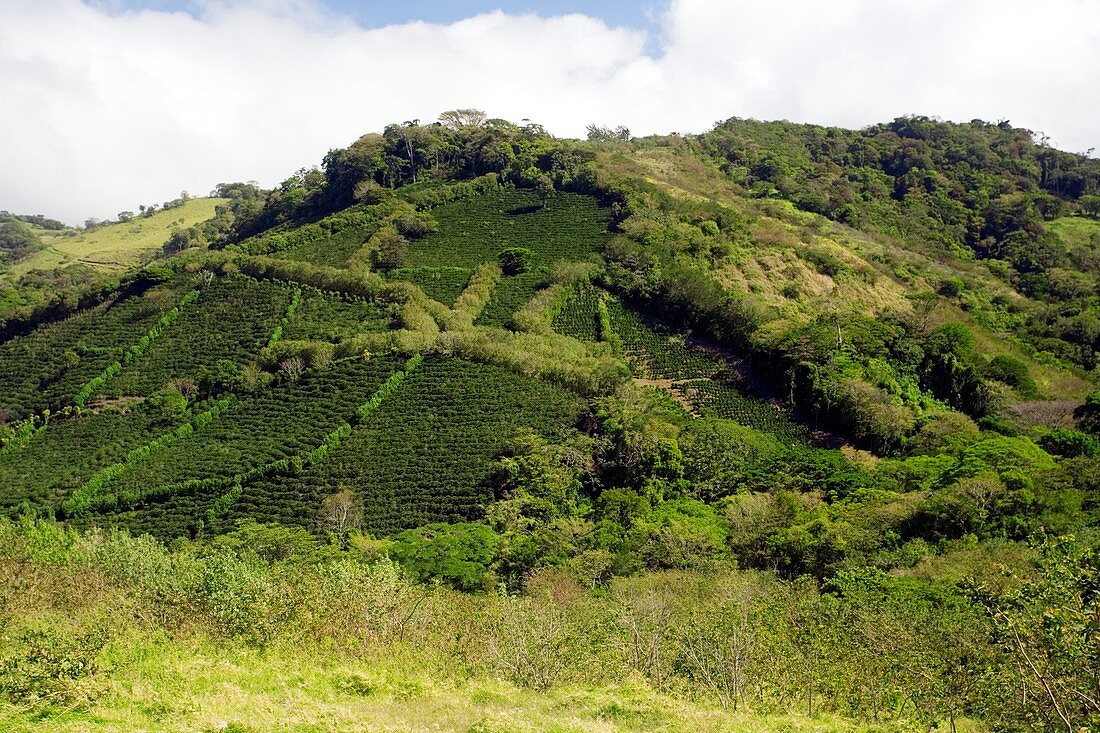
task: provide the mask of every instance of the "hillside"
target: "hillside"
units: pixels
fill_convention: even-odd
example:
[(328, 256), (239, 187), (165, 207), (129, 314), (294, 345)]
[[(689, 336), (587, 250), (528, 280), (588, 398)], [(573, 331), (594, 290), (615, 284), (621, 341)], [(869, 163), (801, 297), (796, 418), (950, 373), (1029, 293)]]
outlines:
[(117, 277), (158, 257), (173, 234), (212, 219), (218, 206), (227, 203), (225, 198), (187, 198), (167, 203), (164, 208), (152, 207), (136, 216), (131, 212), (123, 212), (125, 221), (107, 222), (77, 230), (43, 217), (23, 217), (27, 221), (20, 222), (13, 217), (1, 226), (18, 227), (13, 233), (28, 241), (22, 249), (16, 250), (4, 244), (4, 237), (0, 234), (0, 255), (7, 253), (7, 258), (0, 256), (0, 321), (15, 319), (102, 287), (117, 288)]
[[(87, 718), (121, 731), (120, 709), (151, 704), (137, 687), (146, 673), (174, 691), (140, 725), (183, 714), (180, 700), (249, 680), (221, 720), (202, 705), (189, 724), (211, 730), (348, 730), (319, 718), (382, 714), (394, 730), (423, 725), (408, 700), (423, 700), (455, 730), (533, 730), (554, 719), (562, 730), (646, 730), (658, 725), (804, 727), (826, 714), (833, 725), (1024, 727), (1057, 717), (1085, 726), (1100, 719), (1088, 685), (1100, 657), (1091, 628), (1076, 621), (1094, 610), (1096, 557), (1100, 406), (1096, 375), (1100, 162), (1048, 149), (1012, 126), (906, 118), (860, 131), (732, 119), (701, 135), (626, 140), (595, 127), (588, 142), (557, 140), (537, 126), (453, 114), (446, 125), (391, 124), (268, 190), (223, 183), (212, 198), (76, 235), (42, 234), (46, 247), (9, 265), (10, 306), (0, 346), (0, 575), (11, 579), (0, 606), (0, 667), (12, 725), (36, 729), (29, 715), (54, 714), (73, 731)], [(248, 706), (285, 704), (263, 667), (302, 664), (299, 682), (323, 709), (280, 723), (249, 722)], [(226, 676), (180, 683), (187, 653), (230, 666)], [(70, 618), (53, 608), (83, 568), (92, 573)], [(78, 290), (71, 265), (35, 282), (55, 256), (102, 273)], [(38, 659), (36, 643), (63, 649), (54, 661)], [(513, 685), (535, 691), (506, 706)], [(421, 672), (400, 665), (414, 651)], [(1031, 623), (1046, 613), (1058, 631)]]
[(187, 228), (214, 217), (216, 205), (226, 203), (224, 199), (208, 198), (192, 198), (175, 208), (159, 210), (148, 216), (98, 226), (91, 230), (73, 234), (42, 230), (39, 236), (46, 248), (33, 256), (20, 261), (9, 268), (9, 276), (16, 278), (33, 270), (48, 270), (75, 262), (106, 269), (124, 269), (141, 264), (159, 253), (173, 230)]

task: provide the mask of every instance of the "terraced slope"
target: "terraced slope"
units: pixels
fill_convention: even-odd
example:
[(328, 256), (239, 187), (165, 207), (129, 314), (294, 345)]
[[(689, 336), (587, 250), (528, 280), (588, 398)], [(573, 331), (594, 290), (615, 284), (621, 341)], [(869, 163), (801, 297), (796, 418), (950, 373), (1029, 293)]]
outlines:
[(607, 238), (610, 213), (592, 198), (561, 192), (549, 197), (544, 204), (536, 194), (525, 190), (505, 189), (500, 191), (454, 202), (432, 209), (439, 231), (413, 243), (406, 263), (407, 267), (466, 267), (472, 269), (484, 262), (495, 260), (500, 251), (513, 247), (525, 247), (535, 252), (535, 266), (548, 266), (559, 260), (584, 260), (593, 258)]
[(163, 313), (176, 305), (188, 288), (188, 284), (181, 281), (156, 287), (139, 296), (110, 300), (100, 306), (74, 315), (62, 321), (45, 325), (25, 336), (16, 337), (0, 344), (0, 420), (23, 419), (48, 407), (71, 402), (82, 386), (123, 355), (153, 324)]
[(560, 333), (584, 340), (610, 341), (623, 353), (637, 383), (664, 390), (673, 396), (694, 416), (729, 419), (741, 425), (771, 434), (788, 444), (804, 442), (810, 439), (809, 432), (776, 400), (769, 400), (753, 393), (742, 376), (720, 352), (696, 343), (661, 323), (645, 317), (599, 288), (582, 286), (554, 319), (554, 328)]
[(363, 502), (365, 527), (371, 532), (385, 534), (431, 522), (458, 521), (478, 516), (483, 506), (495, 498), (486, 483), (493, 461), (519, 431), (532, 430), (551, 440), (560, 440), (573, 432), (586, 403), (565, 390), (497, 368), (458, 359), (429, 359), (362, 425), (355, 428), (339, 449), (323, 464), (298, 476), (258, 482), (246, 490), (231, 517), (250, 516), (250, 507), (267, 504), (282, 521), (302, 521), (300, 514), (276, 508), (280, 499), (300, 498), (319, 503), (323, 496), (352, 488)]

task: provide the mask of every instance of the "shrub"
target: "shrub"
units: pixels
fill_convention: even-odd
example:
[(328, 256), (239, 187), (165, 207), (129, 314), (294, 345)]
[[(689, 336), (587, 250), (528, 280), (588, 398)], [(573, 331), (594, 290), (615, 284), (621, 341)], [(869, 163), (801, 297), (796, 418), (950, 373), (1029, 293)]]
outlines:
[(566, 613), (548, 603), (535, 602), (530, 599), (503, 596), (496, 603), (491, 617), (488, 642), (488, 652), (493, 665), (515, 684), (542, 691), (561, 681), (570, 669), (578, 651), (575, 647), (576, 633), (571, 619)]
[(1094, 436), (1075, 431), (1062, 429), (1055, 429), (1043, 436), (1039, 441), (1039, 445), (1049, 453), (1065, 457), (1094, 456), (1100, 451), (1100, 444)]
[(95, 629), (74, 631), (55, 626), (25, 628), (7, 634), (0, 659), (0, 692), (14, 704), (33, 708), (56, 706), (71, 709), (89, 701), (95, 694), (95, 675), (98, 668), (97, 660), (108, 638), (103, 629)]
[(1025, 396), (1031, 396), (1037, 393), (1036, 384), (1030, 376), (1027, 365), (1021, 360), (1006, 355), (999, 355), (992, 358), (984, 372), (985, 377), (999, 381), (1012, 387)]
[(376, 268), (386, 270), (395, 269), (403, 265), (408, 255), (409, 249), (408, 239), (392, 227), (383, 227), (370, 238), (367, 245), (373, 249), (372, 262)]
[(523, 247), (512, 247), (501, 251), (498, 255), (498, 258), (501, 268), (505, 275), (516, 275), (528, 271), (531, 267), (534, 261), (535, 254), (531, 249)]
[(945, 279), (940, 283), (939, 294), (949, 298), (954, 298), (959, 296), (963, 291), (965, 286), (961, 278), (955, 277), (950, 277)]

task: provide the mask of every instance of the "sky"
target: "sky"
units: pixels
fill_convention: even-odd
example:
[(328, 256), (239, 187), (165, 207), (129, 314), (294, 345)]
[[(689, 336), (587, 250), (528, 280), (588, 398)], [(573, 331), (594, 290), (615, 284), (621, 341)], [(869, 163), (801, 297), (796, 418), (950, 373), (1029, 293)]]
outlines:
[(1100, 146), (1100, 0), (624, 0), (582, 2), (571, 0), (403, 0), (0, 0), (0, 210), (51, 215), (74, 224), (174, 198), (183, 190), (200, 196), (219, 182), (255, 180), (268, 187), (389, 122), (434, 120), (442, 110), (476, 106), (494, 117), (538, 122), (559, 137), (583, 137), (587, 124), (626, 125), (635, 134), (701, 132), (732, 116), (860, 127), (912, 113), (952, 120), (1002, 120), (1046, 134), (1054, 146), (1079, 153)]
[[(451, 23), (483, 13), (499, 10), (512, 14), (534, 13), (543, 17), (581, 13), (600, 18), (610, 26), (648, 27), (655, 21), (666, 4), (657, 0), (642, 2), (631, 0), (345, 0), (329, 0), (320, 4), (322, 11), (347, 17), (361, 27), (376, 28), (418, 20), (431, 23)], [(146, 9), (166, 11), (182, 11), (200, 18), (206, 3), (195, 0), (97, 0), (93, 5), (115, 13)]]

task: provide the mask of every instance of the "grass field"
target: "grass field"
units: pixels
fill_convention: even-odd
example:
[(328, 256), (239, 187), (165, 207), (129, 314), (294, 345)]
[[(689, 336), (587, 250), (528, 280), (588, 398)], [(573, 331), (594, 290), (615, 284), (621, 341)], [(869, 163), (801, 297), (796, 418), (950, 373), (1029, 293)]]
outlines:
[(184, 229), (213, 217), (217, 205), (224, 203), (225, 199), (207, 198), (195, 198), (187, 201), (183, 206), (156, 213), (148, 217), (139, 217), (129, 222), (121, 222), (104, 226), (72, 236), (54, 232), (44, 232), (41, 236), (46, 248), (10, 267), (9, 274), (16, 278), (33, 270), (49, 270), (72, 263), (80, 263), (106, 269), (123, 269), (141, 263), (150, 256), (158, 252), (174, 229)]
[(1094, 247), (1093, 238), (1100, 242), (1100, 219), (1093, 219), (1077, 216), (1071, 217), (1061, 217), (1046, 224), (1047, 229), (1054, 234), (1068, 247)]
[(608, 687), (572, 686), (537, 693), (485, 675), (467, 679), (438, 678), (407, 661), (338, 661), (291, 652), (237, 650), (208, 642), (171, 642), (147, 640), (113, 652), (104, 693), (87, 708), (40, 716), (0, 706), (0, 728), (11, 733), (58, 733), (158, 731), (164, 733), (370, 733), (424, 731), (467, 733), (617, 733), (623, 731), (655, 731), (697, 733), (736, 730), (746, 733), (830, 733), (844, 731), (901, 729), (894, 725), (866, 726), (829, 716), (776, 715), (772, 716), (737, 713), (701, 702), (695, 703), (660, 694), (643, 682)]

